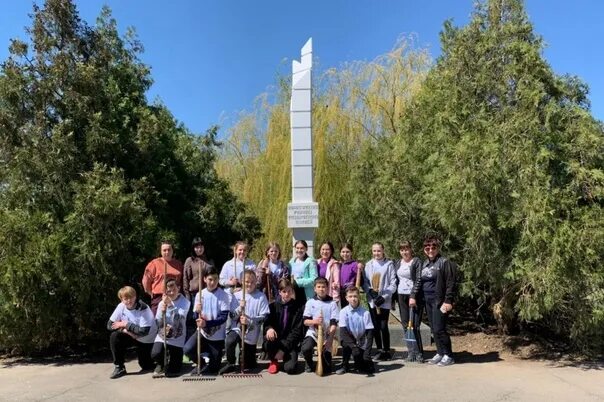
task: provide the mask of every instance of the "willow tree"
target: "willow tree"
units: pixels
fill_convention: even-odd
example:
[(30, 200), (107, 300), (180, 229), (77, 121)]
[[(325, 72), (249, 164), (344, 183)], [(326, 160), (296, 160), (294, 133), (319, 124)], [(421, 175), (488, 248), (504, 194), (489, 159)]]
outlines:
[[(339, 69), (330, 69), (315, 80), (313, 99), (313, 145), (315, 197), (320, 206), (320, 225), (316, 237), (317, 241), (330, 240), (334, 242), (353, 241), (359, 250), (368, 250), (373, 237), (363, 235), (374, 226), (368, 216), (358, 221), (355, 205), (365, 205), (373, 196), (366, 193), (362, 177), (371, 175), (363, 163), (363, 158), (371, 158), (376, 146), (396, 135), (408, 101), (418, 89), (430, 63), (427, 51), (413, 50), (409, 41), (403, 40), (398, 43), (393, 50), (371, 62), (352, 62)], [(286, 206), (291, 197), (290, 162), (289, 103), (290, 87), (286, 80), (281, 79), (274, 103), (265, 102), (266, 97), (260, 97), (257, 109), (252, 113), (243, 115), (232, 129), (217, 170), (230, 184), (233, 191), (241, 195), (261, 221), (264, 233), (261, 243), (276, 239), (284, 245), (290, 244), (291, 234), (286, 225)]]

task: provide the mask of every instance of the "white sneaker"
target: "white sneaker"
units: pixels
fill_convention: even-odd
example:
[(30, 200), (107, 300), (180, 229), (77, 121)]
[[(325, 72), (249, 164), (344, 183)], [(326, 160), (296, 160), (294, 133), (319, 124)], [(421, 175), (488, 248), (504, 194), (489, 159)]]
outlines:
[(447, 355), (444, 355), (440, 361), (437, 365), (437, 366), (441, 367), (453, 365), (455, 363), (453, 358)]
[(435, 365), (439, 363), (440, 363), (443, 358), (443, 356), (439, 354), (436, 354), (435, 356), (427, 361), (429, 365), (430, 364)]

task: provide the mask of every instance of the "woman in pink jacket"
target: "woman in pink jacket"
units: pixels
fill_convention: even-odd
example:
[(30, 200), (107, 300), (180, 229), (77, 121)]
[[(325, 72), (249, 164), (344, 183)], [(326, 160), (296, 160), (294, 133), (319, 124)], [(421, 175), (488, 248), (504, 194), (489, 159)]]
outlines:
[(320, 257), (317, 262), (318, 272), (318, 276), (326, 278), (328, 282), (328, 295), (331, 296), (334, 301), (339, 302), (340, 298), (340, 264), (334, 257), (334, 245), (330, 242), (325, 242), (321, 244), (320, 251)]

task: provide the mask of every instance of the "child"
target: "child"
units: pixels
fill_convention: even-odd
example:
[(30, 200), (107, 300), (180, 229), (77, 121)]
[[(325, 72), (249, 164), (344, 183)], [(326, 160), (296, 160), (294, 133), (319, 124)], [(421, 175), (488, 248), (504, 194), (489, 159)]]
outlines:
[[(158, 375), (163, 373), (167, 376), (176, 376), (180, 372), (182, 367), (183, 349), (185, 343), (186, 333), (186, 319), (190, 307), (190, 303), (184, 296), (180, 294), (180, 289), (175, 279), (171, 278), (166, 281), (166, 292), (158, 306), (156, 317), (158, 332), (152, 349), (151, 356), (156, 363), (154, 375)], [(164, 367), (164, 339), (166, 340), (168, 357), (168, 367)], [(164, 316), (166, 324), (164, 332)]]
[[(350, 243), (344, 243), (340, 249), (341, 264), (340, 271), (340, 301), (342, 309), (348, 304), (346, 300), (346, 288), (353, 286), (358, 287), (362, 286), (362, 276), (363, 264), (357, 261), (352, 258), (353, 248)], [(357, 276), (361, 279), (357, 285)]]
[(334, 257), (334, 245), (330, 242), (323, 242), (320, 248), (320, 257), (317, 262), (318, 270), (318, 276), (327, 279), (328, 283), (328, 294), (338, 303), (340, 299), (340, 264)]
[(359, 289), (353, 286), (346, 289), (346, 298), (348, 305), (340, 311), (339, 317), (340, 337), (342, 348), (343, 359), (341, 368), (336, 371), (336, 374), (344, 374), (349, 371), (349, 360), (351, 355), (353, 356), (355, 368), (364, 373), (370, 374), (374, 372), (374, 365), (370, 356), (373, 339), (373, 324), (369, 312), (359, 305), (360, 301)]
[(295, 255), (290, 261), (292, 283), (294, 284), (295, 297), (300, 303), (304, 303), (308, 300), (313, 298), (314, 289), (313, 288), (315, 278), (317, 278), (317, 268), (315, 260), (307, 254), (308, 246), (305, 240), (297, 240), (294, 245), (295, 251)]
[[(205, 288), (195, 296), (195, 310), (198, 315), (198, 319), (196, 321), (198, 330), (201, 332), (201, 344), (200, 348), (202, 354), (207, 354), (209, 358), (209, 362), (200, 369), (200, 374), (215, 374), (219, 371), (223, 351), (226, 332), (226, 323), (230, 307), (229, 296), (223, 289), (218, 286), (218, 271), (213, 267), (209, 267), (204, 274), (204, 278)], [(184, 352), (191, 361), (197, 362), (197, 334), (193, 334), (188, 340), (184, 348)]]
[[(244, 359), (244, 363), (241, 368), (246, 369), (254, 368), (257, 366), (256, 357), (256, 346), (261, 331), (261, 327), (269, 312), (268, 302), (264, 293), (256, 289), (256, 275), (254, 271), (246, 271), (244, 275), (245, 299), (243, 297), (243, 289), (234, 293), (231, 302), (231, 317), (232, 327), (227, 335), (225, 343), (226, 349), (227, 365), (220, 370), (218, 374), (224, 374), (237, 371), (235, 352), (237, 345), (241, 345), (242, 336), (245, 342), (245, 348), (244, 353), (239, 357)], [(242, 335), (241, 326), (246, 325), (246, 332)]]
[(267, 354), (270, 361), (268, 372), (271, 374), (275, 374), (279, 371), (278, 360), (283, 360), (283, 370), (288, 374), (295, 374), (298, 357), (299, 344), (302, 339), (303, 334), (302, 305), (293, 298), (294, 292), (292, 283), (287, 279), (282, 279), (279, 283), (279, 300), (269, 306), (270, 311), (264, 327), (265, 337), (265, 341), (263, 347)]
[(231, 294), (240, 289), (241, 285), (242, 272), (249, 270), (256, 271), (256, 264), (251, 260), (247, 259), (248, 249), (247, 243), (242, 241), (238, 241), (233, 248), (234, 257), (223, 265), (219, 278), (219, 283), (227, 292)]
[(151, 350), (157, 330), (153, 314), (149, 306), (141, 301), (137, 300), (137, 295), (135, 289), (129, 286), (125, 286), (118, 291), (118, 297), (121, 301), (111, 315), (107, 324), (107, 328), (112, 332), (110, 336), (110, 346), (115, 367), (113, 372), (110, 377), (112, 379), (118, 378), (126, 374), (126, 370), (124, 365), (126, 349), (131, 346), (136, 346), (139, 365), (144, 370), (152, 370), (154, 366), (151, 356)]
[(313, 372), (315, 369), (313, 362), (313, 350), (317, 343), (317, 329), (320, 324), (324, 329), (325, 344), (323, 348), (323, 356), (318, 356), (323, 359), (325, 373), (331, 372), (331, 345), (337, 329), (338, 315), (339, 311), (337, 305), (328, 294), (327, 283), (327, 279), (318, 277), (314, 282), (315, 297), (307, 301), (305, 307), (303, 315), (304, 319), (304, 325), (309, 327), (306, 333), (306, 336), (302, 342), (301, 351), (306, 362), (305, 372)]
[(257, 285), (258, 289), (264, 292), (268, 299), (269, 303), (273, 303), (279, 296), (279, 290), (278, 285), (281, 279), (290, 279), (290, 270), (288, 265), (281, 260), (281, 250), (279, 244), (271, 241), (265, 251), (265, 258), (258, 263), (257, 274), (258, 281)]
[(363, 287), (368, 297), (368, 301), (370, 308), (370, 312), (374, 328), (374, 338), (378, 352), (373, 358), (377, 360), (388, 360), (391, 358), (390, 349), (390, 336), (388, 326), (389, 311), (391, 306), (391, 299), (392, 295), (396, 289), (396, 275), (391, 261), (385, 258), (383, 244), (375, 242), (372, 246), (372, 253), (373, 259), (367, 262), (364, 271), (365, 275)]

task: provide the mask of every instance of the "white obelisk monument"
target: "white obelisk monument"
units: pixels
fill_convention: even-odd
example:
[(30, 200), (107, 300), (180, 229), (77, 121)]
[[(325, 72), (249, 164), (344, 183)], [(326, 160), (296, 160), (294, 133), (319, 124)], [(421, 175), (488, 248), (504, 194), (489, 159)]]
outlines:
[(312, 146), (311, 99), (312, 37), (302, 46), (300, 62), (293, 60), (292, 65), (292, 89), (290, 110), (292, 195), (292, 202), (288, 204), (287, 215), (288, 227), (293, 229), (293, 244), (298, 240), (305, 240), (309, 246), (308, 254), (313, 257), (314, 243), (314, 229), (319, 226), (318, 218), (319, 214), (318, 204), (313, 199), (313, 169)]

